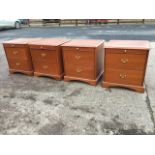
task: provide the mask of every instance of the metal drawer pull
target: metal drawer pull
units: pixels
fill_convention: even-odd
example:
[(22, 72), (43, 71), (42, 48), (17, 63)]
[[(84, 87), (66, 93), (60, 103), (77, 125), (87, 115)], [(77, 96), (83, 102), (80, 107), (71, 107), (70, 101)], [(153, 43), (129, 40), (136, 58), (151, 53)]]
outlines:
[(14, 47), (16, 45), (11, 45), (11, 47)]
[(80, 55), (76, 55), (75, 57), (78, 61), (81, 57)]
[(124, 53), (127, 53), (127, 50), (124, 50)]
[(83, 70), (80, 69), (76, 69), (76, 72), (79, 73)]
[(43, 46), (39, 47), (42, 48), (43, 48)]
[(18, 61), (16, 64), (16, 66), (20, 66), (21, 65)]
[(13, 51), (14, 56), (15, 55), (18, 54), (18, 51)]
[(128, 59), (121, 59), (121, 62), (124, 64), (128, 63)]
[(120, 74), (120, 78), (123, 79), (124, 79), (128, 76), (125, 74)]
[(46, 53), (41, 53), (41, 56), (44, 57), (46, 56)]
[(47, 69), (48, 67), (49, 66), (45, 65), (44, 64), (43, 69)]
[(76, 48), (76, 50), (79, 50), (79, 48)]

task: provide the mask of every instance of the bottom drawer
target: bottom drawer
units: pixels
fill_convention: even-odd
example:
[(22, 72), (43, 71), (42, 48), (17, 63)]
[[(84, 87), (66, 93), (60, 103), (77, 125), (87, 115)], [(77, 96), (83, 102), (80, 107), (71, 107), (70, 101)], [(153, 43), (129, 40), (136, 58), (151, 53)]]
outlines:
[(143, 85), (143, 71), (127, 70), (119, 70), (107, 69), (105, 74), (104, 81), (107, 82), (122, 84), (131, 85)]
[(87, 79), (94, 79), (94, 69), (91, 67), (87, 67), (76, 65), (66, 65), (65, 70), (65, 75), (73, 77), (75, 77)]
[(14, 59), (15, 60), (8, 60), (9, 65), (10, 69), (20, 70), (19, 71), (21, 70), (22, 71), (32, 71), (33, 70), (32, 63), (30, 61)]
[(59, 74), (58, 69), (58, 64), (54, 64), (51, 62), (33, 62), (34, 67), (34, 71), (39, 73), (48, 74), (56, 75)]

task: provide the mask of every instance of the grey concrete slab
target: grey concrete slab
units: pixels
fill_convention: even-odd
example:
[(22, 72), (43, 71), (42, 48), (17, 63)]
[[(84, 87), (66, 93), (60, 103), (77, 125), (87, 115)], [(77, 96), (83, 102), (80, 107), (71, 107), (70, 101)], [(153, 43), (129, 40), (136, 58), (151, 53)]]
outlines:
[[(100, 83), (95, 87), (89, 85), (85, 83), (75, 81), (71, 82), (57, 81), (53, 79), (40, 77), (41, 78), (27, 76), (20, 74), (15, 74), (9, 75), (7, 64), (4, 53), (0, 59), (0, 134), (73, 134), (154, 134), (154, 128), (155, 130), (154, 121), (155, 99), (154, 94), (155, 88), (153, 75), (155, 66), (154, 60), (155, 56), (155, 49), (152, 49), (150, 53), (146, 81), (146, 85), (147, 91), (143, 94), (125, 89), (118, 88), (106, 89), (102, 88)], [(5, 52), (3, 50), (1, 47), (1, 52)]]
[(147, 103), (150, 110), (150, 113), (152, 117), (152, 121), (153, 121), (155, 125), (155, 79), (154, 81), (155, 77), (154, 79), (155, 75), (155, 44), (154, 42), (150, 45), (152, 45), (152, 48), (150, 52), (148, 64), (146, 78), (146, 84), (148, 97), (147, 98)]

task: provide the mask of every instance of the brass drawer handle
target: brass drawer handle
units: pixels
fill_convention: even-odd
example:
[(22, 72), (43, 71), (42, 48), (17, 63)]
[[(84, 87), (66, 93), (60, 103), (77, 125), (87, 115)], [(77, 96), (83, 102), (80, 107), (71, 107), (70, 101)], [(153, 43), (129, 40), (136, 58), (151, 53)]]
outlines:
[(76, 69), (76, 72), (79, 73), (83, 70), (80, 69)]
[(43, 48), (43, 46), (40, 46), (40, 48)]
[(76, 50), (79, 50), (79, 48), (76, 48)]
[(120, 78), (123, 79), (124, 79), (128, 76), (125, 74), (120, 74)]
[(11, 47), (15, 47), (15, 45), (11, 45)]
[(18, 61), (16, 64), (16, 66), (20, 66), (21, 65)]
[(127, 50), (125, 48), (124, 53), (127, 53)]
[(15, 55), (18, 54), (18, 51), (13, 51), (14, 56)]
[(44, 64), (43, 69), (47, 69), (48, 67), (49, 66), (45, 65)]
[(80, 55), (76, 55), (75, 58), (76, 59), (78, 60), (82, 57)]
[(41, 56), (44, 57), (46, 56), (46, 53), (41, 53)]
[(128, 63), (128, 59), (121, 59), (121, 62), (124, 64)]

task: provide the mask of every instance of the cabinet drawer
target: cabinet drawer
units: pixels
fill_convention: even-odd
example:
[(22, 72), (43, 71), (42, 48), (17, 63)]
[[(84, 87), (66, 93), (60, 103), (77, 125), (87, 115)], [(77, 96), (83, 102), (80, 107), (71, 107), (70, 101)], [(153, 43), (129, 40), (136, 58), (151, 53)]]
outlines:
[(94, 48), (86, 47), (63, 47), (63, 51), (75, 51), (73, 52), (78, 51), (94, 51)]
[(106, 60), (105, 64), (107, 68), (125, 69), (141, 70), (143, 70), (145, 67), (146, 59), (146, 55), (144, 54), (139, 54), (141, 55), (135, 54), (136, 55), (132, 54), (120, 54), (106, 53)]
[(25, 47), (26, 48), (22, 47), (18, 47), (10, 48), (12, 47), (8, 47), (4, 49), (6, 50), (5, 51), (8, 59), (21, 59), (26, 60), (30, 59), (30, 55), (29, 50)]
[(69, 64), (65, 65), (65, 75), (73, 77), (75, 77), (87, 79), (94, 79), (94, 68), (92, 67), (86, 67), (82, 65), (72, 65)]
[(56, 50), (58, 48), (54, 46), (42, 45), (31, 45), (33, 44), (29, 45), (30, 49), (43, 49), (52, 50)]
[(57, 51), (51, 50), (39, 50), (31, 49), (31, 54), (33, 61), (47, 61), (51, 63), (58, 63), (58, 56)]
[(57, 64), (53, 64), (52, 62), (35, 62), (37, 61), (33, 62), (34, 67), (34, 71), (37, 72), (47, 74), (54, 74), (52, 75), (60, 74), (58, 72), (58, 68)]
[(89, 52), (91, 51), (65, 51), (63, 52), (64, 56), (64, 62), (72, 64), (77, 64), (87, 66), (93, 67), (94, 65), (94, 53), (93, 51)]
[(132, 49), (116, 49), (110, 48), (106, 48), (106, 53), (111, 53), (115, 54), (113, 53), (118, 54), (116, 53), (121, 54), (134, 54), (132, 55), (139, 54), (143, 54), (141, 55), (145, 54), (145, 56), (148, 50)]
[(13, 48), (22, 47), (26, 47), (26, 45), (22, 44), (10, 44), (4, 43), (4, 47), (7, 48), (5, 47)]
[(23, 71), (32, 71), (33, 70), (32, 63), (30, 61), (22, 60), (17, 60), (19, 59), (15, 60), (17, 59), (12, 60), (12, 59), (8, 61), (10, 69), (20, 70), (18, 71), (22, 70)]
[(104, 79), (104, 81), (113, 83), (134, 85), (142, 85), (143, 77), (143, 71), (127, 70), (121, 70), (107, 69), (106, 72)]

